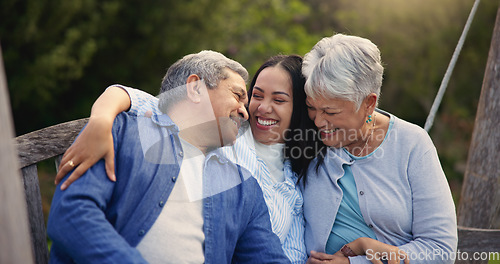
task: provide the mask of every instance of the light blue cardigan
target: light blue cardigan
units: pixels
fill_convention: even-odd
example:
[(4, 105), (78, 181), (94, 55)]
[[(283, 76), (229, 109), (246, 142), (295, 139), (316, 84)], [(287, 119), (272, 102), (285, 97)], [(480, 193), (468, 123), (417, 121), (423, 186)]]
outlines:
[[(455, 207), (445, 175), (441, 167), (436, 150), (427, 132), (418, 126), (409, 123), (385, 112), (376, 110), (390, 116), (390, 129), (383, 142), (373, 154), (364, 159), (353, 161), (344, 149), (329, 148), (324, 162), (316, 172), (317, 159), (309, 167), (307, 184), (303, 190), (305, 218), (306, 222), (305, 239), (307, 251), (324, 252), (326, 243), (334, 222), (342, 197), (342, 191), (336, 181), (344, 175), (342, 164), (351, 165), (357, 187), (360, 208), (366, 224), (372, 227), (379, 241), (397, 246), (408, 254), (412, 264), (427, 263), (454, 263), (453, 259), (457, 244), (457, 231)], [(350, 258), (350, 263), (371, 263), (365, 255)]]

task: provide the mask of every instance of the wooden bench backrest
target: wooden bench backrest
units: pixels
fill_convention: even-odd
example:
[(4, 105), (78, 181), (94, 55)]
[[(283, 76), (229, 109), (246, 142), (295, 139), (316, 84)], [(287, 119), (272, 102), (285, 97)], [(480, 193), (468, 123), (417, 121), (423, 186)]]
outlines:
[(56, 157), (56, 169), (60, 160), (60, 156), (72, 143), (80, 131), (87, 122), (89, 118), (85, 118), (56, 125), (23, 135), (16, 138), (19, 160), (25, 192), (27, 205), (31, 236), (31, 240), (33, 247), (33, 252), (35, 263), (42, 264), (48, 263), (48, 251), (46, 229), (42, 207), (41, 193), (39, 183), (37, 167), (37, 163), (51, 158)]

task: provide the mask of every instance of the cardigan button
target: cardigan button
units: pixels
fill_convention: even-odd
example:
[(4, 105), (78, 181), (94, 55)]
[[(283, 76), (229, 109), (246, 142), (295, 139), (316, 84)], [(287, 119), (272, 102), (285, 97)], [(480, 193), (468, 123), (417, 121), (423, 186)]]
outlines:
[(174, 176), (174, 177), (171, 178), (172, 182), (176, 182), (176, 178), (178, 178)]
[(160, 207), (163, 207), (164, 205), (164, 201), (160, 201), (159, 204)]
[(373, 225), (371, 224), (368, 225), (369, 228), (373, 228)]
[(143, 230), (139, 230), (138, 234), (139, 236), (143, 236), (145, 233), (145, 231)]
[(361, 194), (359, 195), (364, 195), (364, 192), (362, 191), (358, 192)]

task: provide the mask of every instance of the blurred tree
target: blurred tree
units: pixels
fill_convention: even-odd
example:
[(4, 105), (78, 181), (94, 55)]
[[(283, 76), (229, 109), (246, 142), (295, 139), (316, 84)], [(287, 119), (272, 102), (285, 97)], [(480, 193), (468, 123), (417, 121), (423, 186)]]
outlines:
[[(87, 116), (92, 103), (106, 86), (117, 82), (143, 89), (153, 94), (157, 93), (160, 81), (169, 65), (184, 55), (206, 49), (217, 50), (241, 62), (252, 74), (265, 59), (278, 53), (303, 55), (322, 37), (339, 32), (367, 37), (380, 47), (386, 68), (381, 107), (416, 124), (423, 125), (473, 3), (473, 0), (381, 0), (377, 1), (365, 0), (352, 1), (346, 0), (191, 0), (187, 1), (159, 0), (0, 0), (0, 40), (2, 45), (17, 135), (64, 121)], [(498, 2), (494, 0), (482, 0), (431, 133), (439, 152), (445, 171), (450, 178), (460, 180), (465, 162)]]
[(184, 55), (204, 49), (217, 50), (241, 62), (252, 74), (267, 57), (280, 53), (293, 53), (304, 54), (317, 40), (319, 36), (311, 36), (301, 22), (310, 15), (308, 6), (298, 0), (287, 1), (281, 0), (268, 1), (264, 0), (245, 1), (215, 0), (186, 1), (126, 0), (76, 0), (72, 1), (54, 0), (2, 0), (0, 36), (5, 55), (5, 62), (17, 134), (21, 134), (56, 123), (88, 115), (91, 104), (107, 85), (117, 82), (141, 88), (153, 94), (157, 93), (161, 79), (169, 65)]

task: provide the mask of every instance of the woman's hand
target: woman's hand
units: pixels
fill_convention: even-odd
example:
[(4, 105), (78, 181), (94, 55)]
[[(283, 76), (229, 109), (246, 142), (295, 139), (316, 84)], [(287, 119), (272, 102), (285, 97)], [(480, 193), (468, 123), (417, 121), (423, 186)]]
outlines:
[(348, 264), (350, 263), (348, 258), (343, 255), (344, 254), (338, 252), (332, 255), (324, 253), (314, 251), (310, 251), (310, 256), (307, 261), (306, 264), (336, 264)]
[[(387, 260), (389, 264), (399, 264), (402, 259), (405, 264), (409, 264), (410, 262), (407, 254), (395, 246), (389, 245), (373, 239), (365, 237), (361, 237), (352, 242), (347, 244), (348, 247), (358, 255), (366, 255), (366, 258), (374, 264), (383, 264), (382, 260)], [(339, 251), (334, 254), (343, 253)]]
[(76, 140), (64, 154), (58, 169), (55, 181), (56, 185), (62, 180), (67, 173), (74, 169), (74, 170), (71, 174), (61, 186), (61, 190), (65, 190), (70, 184), (76, 180), (93, 165), (98, 162), (101, 158), (105, 158), (105, 166), (108, 177), (111, 181), (116, 181), (116, 177), (114, 171), (114, 152), (113, 139), (111, 131), (114, 118), (97, 118), (91, 117), (87, 125)]
[(105, 158), (105, 167), (108, 178), (112, 181), (116, 181), (116, 177), (114, 171), (114, 150), (113, 139), (111, 131), (115, 117), (122, 111), (126, 111), (130, 108), (131, 102), (128, 93), (120, 87), (112, 86), (105, 90), (92, 106), (91, 116), (87, 125), (76, 140), (64, 154), (58, 169), (55, 181), (56, 185), (62, 180), (67, 173), (74, 169), (72, 173), (68, 178), (61, 186), (61, 190), (65, 190), (69, 185), (77, 179), (94, 164), (98, 162), (101, 158)]

